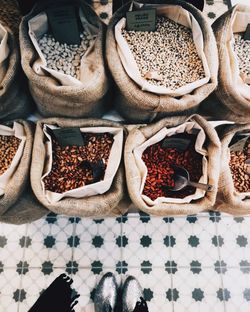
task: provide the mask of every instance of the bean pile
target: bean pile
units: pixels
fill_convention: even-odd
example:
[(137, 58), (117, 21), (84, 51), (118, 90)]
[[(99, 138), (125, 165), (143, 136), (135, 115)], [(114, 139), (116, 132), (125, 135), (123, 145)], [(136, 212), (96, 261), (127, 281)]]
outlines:
[(247, 159), (250, 159), (250, 139), (249, 139), (246, 144), (243, 151), (233, 152), (230, 153), (230, 161), (229, 165), (230, 167), (235, 189), (239, 192), (250, 192), (250, 177), (248, 174), (248, 169), (247, 171), (248, 166), (245, 163)]
[[(171, 165), (175, 165), (183, 167), (190, 172), (190, 181), (198, 182), (202, 175), (202, 155), (196, 152), (194, 148), (194, 143), (190, 144), (187, 150), (181, 151), (174, 148), (166, 148), (162, 147), (163, 140), (148, 147), (143, 153), (142, 158), (147, 168), (148, 172), (143, 192), (143, 194), (147, 196), (154, 201), (159, 197), (182, 198), (195, 193), (196, 189), (193, 187), (188, 186), (181, 190), (176, 192), (173, 192), (167, 189), (174, 187), (174, 181), (172, 177), (174, 172)], [(182, 137), (189, 138), (188, 134)], [(170, 137), (174, 138), (175, 136)]]
[[(49, 174), (49, 175), (44, 178), (45, 189), (57, 193), (61, 193), (103, 180), (113, 142), (113, 135), (109, 133), (94, 134), (92, 133), (83, 133), (84, 141), (84, 146), (71, 146), (61, 147), (55, 139), (52, 139), (53, 158), (52, 169)], [(94, 175), (93, 168), (98, 169), (98, 180)]]
[[(194, 81), (204, 78), (205, 76), (203, 65), (201, 60), (198, 55), (192, 36), (192, 31), (188, 28), (177, 23), (165, 17), (157, 17), (156, 32), (129, 31), (123, 30), (122, 34), (127, 42), (139, 68), (142, 77), (148, 80), (152, 85), (163, 86), (174, 90)], [(149, 72), (155, 73), (152, 76)]]
[(0, 135), (0, 175), (4, 174), (5, 171), (10, 167), (14, 157), (15, 157), (16, 153), (21, 142), (22, 141), (14, 136), (6, 136)]
[(234, 34), (235, 42), (234, 48), (237, 56), (239, 67), (240, 72), (246, 75), (246, 77), (250, 79), (250, 40), (245, 40), (243, 39), (241, 34)]
[(85, 32), (80, 34), (81, 41), (81, 45), (69, 45), (57, 42), (54, 37), (50, 34), (45, 34), (38, 42), (41, 50), (46, 60), (48, 69), (49, 68), (65, 74), (70, 75), (76, 79), (80, 79), (80, 63), (83, 56), (91, 44), (93, 39), (90, 35)]

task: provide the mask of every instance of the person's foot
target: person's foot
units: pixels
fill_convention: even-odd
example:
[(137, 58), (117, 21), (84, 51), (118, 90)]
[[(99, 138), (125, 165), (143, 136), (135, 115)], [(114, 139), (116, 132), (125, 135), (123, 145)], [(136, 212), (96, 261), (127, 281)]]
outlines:
[(112, 312), (114, 311), (117, 299), (117, 292), (118, 288), (115, 277), (110, 271), (103, 276), (98, 285), (96, 289), (94, 300), (95, 310), (95, 312)]
[(77, 303), (76, 299), (80, 296), (78, 295), (72, 297), (72, 290), (71, 285), (73, 280), (65, 274), (61, 274), (60, 276), (55, 279), (47, 289), (43, 292), (35, 303), (32, 307), (28, 312), (53, 312), (57, 311), (64, 312), (74, 312), (74, 307)]
[(148, 312), (148, 310), (146, 302), (143, 297), (143, 293), (142, 288), (139, 283), (134, 277), (130, 276), (126, 279), (126, 280), (123, 286), (122, 297), (122, 312)]

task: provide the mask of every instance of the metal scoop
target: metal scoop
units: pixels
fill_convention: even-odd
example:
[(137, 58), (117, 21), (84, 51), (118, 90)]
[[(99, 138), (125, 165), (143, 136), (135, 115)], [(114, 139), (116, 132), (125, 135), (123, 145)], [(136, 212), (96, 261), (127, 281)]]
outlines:
[(194, 182), (190, 181), (190, 178), (189, 173), (185, 168), (173, 165), (172, 168), (174, 169), (174, 173), (172, 177), (175, 183), (174, 187), (169, 189), (171, 191), (179, 191), (186, 187), (187, 186), (191, 186), (207, 191), (212, 191), (213, 187), (212, 185), (201, 183)]

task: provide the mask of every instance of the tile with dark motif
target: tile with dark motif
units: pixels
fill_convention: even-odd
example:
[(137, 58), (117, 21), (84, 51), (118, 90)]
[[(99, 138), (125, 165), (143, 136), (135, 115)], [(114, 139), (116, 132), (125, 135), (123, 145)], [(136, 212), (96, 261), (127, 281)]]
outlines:
[(91, 267), (110, 268), (115, 267), (116, 263), (121, 260), (121, 251), (120, 247), (121, 233), (121, 226), (119, 222), (114, 218), (107, 218), (104, 220), (81, 219), (76, 225), (75, 236), (75, 242), (77, 239), (78, 245), (73, 247), (73, 258), (78, 264), (82, 268)]
[(217, 217), (206, 214), (202, 214), (197, 217), (176, 217), (172, 223), (170, 223), (170, 232), (171, 234), (169, 238), (170, 251), (171, 255), (171, 260), (173, 260), (181, 266), (188, 267), (192, 261), (197, 261), (206, 267), (212, 266), (215, 261), (219, 259), (219, 252), (217, 244), (216, 227), (214, 222)]
[(250, 268), (249, 266), (244, 270), (230, 268), (222, 277), (223, 279), (223, 285), (224, 287), (223, 292), (220, 293), (220, 299), (224, 301), (227, 312), (242, 311), (250, 311)]
[(209, 268), (204, 268), (198, 272), (199, 271), (195, 271), (190, 267), (189, 269), (183, 268), (179, 268), (173, 276), (173, 294), (175, 294), (176, 300), (174, 300), (174, 311), (182, 312), (191, 312), (195, 311), (208, 312), (224, 312), (224, 304), (217, 298), (216, 294), (218, 290), (222, 287), (222, 283), (220, 275), (216, 273), (213, 269)]
[(29, 242), (28, 248), (25, 249), (24, 260), (28, 262), (31, 267), (36, 268), (57, 267), (65, 267), (68, 262), (72, 260), (73, 253), (72, 252), (72, 245), (74, 234), (74, 230), (75, 224), (71, 222), (68, 217), (59, 216), (51, 222), (51, 219), (42, 219), (32, 223), (28, 225), (27, 236), (26, 238)]

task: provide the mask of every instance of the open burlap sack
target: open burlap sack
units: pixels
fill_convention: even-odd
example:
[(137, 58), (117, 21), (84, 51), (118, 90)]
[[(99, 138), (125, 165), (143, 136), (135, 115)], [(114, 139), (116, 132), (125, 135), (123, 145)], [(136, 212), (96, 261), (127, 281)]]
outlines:
[(98, 32), (92, 52), (88, 56), (85, 61), (85, 78), (81, 85), (69, 86), (63, 85), (54, 77), (48, 74), (38, 75), (32, 67), (34, 63), (39, 57), (31, 40), (29, 34), (29, 28), (28, 24), (29, 20), (45, 10), (46, 6), (35, 6), (31, 12), (23, 18), (20, 27), (20, 41), (22, 61), (22, 66), (24, 71), (28, 78), (31, 93), (40, 113), (45, 116), (84, 117), (94, 117), (101, 116), (105, 110), (109, 94), (109, 83), (104, 60), (104, 50), (106, 27), (101, 21), (90, 6), (81, 0), (71, 3), (77, 3), (82, 9), (90, 24), (98, 28)]
[(11, 2), (4, 0), (0, 0), (0, 25), (4, 28), (7, 33), (7, 38), (6, 47), (9, 51), (3, 61), (1, 61), (1, 51), (0, 54), (0, 68), (1, 66), (0, 75), (0, 120), (8, 120), (25, 117), (29, 112), (31, 108), (31, 98), (29, 94), (26, 78), (22, 70), (18, 39), (18, 28), (21, 18), (21, 16), (15, 1)]
[(212, 27), (213, 27), (217, 42), (219, 57), (219, 63), (218, 86), (216, 94), (221, 103), (213, 107), (211, 114), (219, 118), (231, 120), (239, 122), (250, 122), (250, 86), (245, 83), (240, 76), (235, 54), (232, 47), (232, 42), (233, 32), (236, 32), (236, 29), (243, 31), (247, 28), (241, 29), (243, 22), (247, 27), (247, 20), (250, 24), (250, 6), (242, 5), (239, 4), (235, 6), (230, 10), (225, 13), (216, 20)]
[(49, 118), (37, 122), (32, 159), (31, 172), (31, 183), (34, 193), (39, 201), (47, 208), (55, 213), (73, 216), (86, 217), (93, 217), (97, 218), (107, 216), (119, 215), (126, 212), (126, 206), (123, 201), (126, 194), (125, 178), (123, 162), (123, 157), (117, 171), (110, 189), (103, 194), (82, 198), (72, 198), (66, 197), (57, 202), (51, 203), (49, 201), (44, 194), (41, 181), (41, 177), (43, 176), (46, 158), (45, 135), (43, 131), (43, 125), (46, 124), (59, 126), (60, 128), (69, 127), (77, 127), (81, 128), (88, 127), (112, 127), (126, 129), (121, 125), (112, 121), (97, 119), (78, 119), (78, 120), (62, 118)]
[[(126, 118), (134, 122), (138, 122), (152, 120), (156, 118), (158, 119), (165, 116), (174, 116), (179, 115), (188, 116), (197, 111), (199, 104), (217, 87), (218, 60), (216, 42), (211, 28), (199, 10), (184, 1), (178, 0), (158, 0), (157, 3), (164, 5), (178, 5), (192, 14), (197, 21), (202, 30), (204, 41), (204, 50), (211, 76), (210, 81), (204, 85), (197, 88), (194, 91), (179, 97), (155, 94), (150, 92), (142, 91), (141, 87), (134, 82), (128, 75), (123, 66), (118, 51), (115, 36), (115, 27), (121, 18), (125, 16), (131, 5), (131, 2), (129, 2), (117, 11), (112, 18), (108, 27), (106, 43), (107, 59), (110, 70), (117, 86), (116, 91), (115, 104), (118, 111)], [(150, 3), (150, 1), (143, 1), (143, 3)]]
[[(10, 179), (5, 189), (4, 195), (0, 197), (0, 221), (9, 223), (18, 224), (30, 222), (38, 219), (48, 213), (48, 210), (43, 207), (36, 199), (31, 191), (29, 174), (31, 161), (33, 142), (34, 125), (30, 122), (21, 120), (17, 120), (17, 122), (23, 125), (26, 135), (26, 139), (22, 157), (14, 173)], [(6, 124), (6, 125), (10, 126), (10, 123)]]
[(177, 117), (171, 117), (163, 119), (157, 123), (132, 130), (128, 136), (125, 146), (125, 153), (124, 153), (126, 177), (129, 195), (133, 203), (141, 210), (149, 214), (160, 216), (173, 215), (179, 215), (194, 214), (205, 210), (212, 209), (215, 202), (217, 192), (219, 175), (220, 161), (220, 143), (216, 132), (212, 126), (204, 119), (198, 115), (194, 115), (188, 120), (196, 122), (204, 131), (206, 136), (205, 146), (208, 154), (207, 161), (208, 184), (213, 185), (213, 190), (210, 192), (206, 192), (204, 197), (189, 203), (160, 203), (150, 207), (142, 198), (140, 192), (142, 180), (140, 171), (137, 165), (136, 159), (133, 152), (135, 148), (141, 145), (164, 127), (170, 128), (178, 125), (182, 123)]
[(0, 18), (1, 22), (9, 28), (10, 28), (17, 38), (18, 38), (19, 29), (19, 25), (21, 21), (22, 16), (19, 7), (18, 2), (15, 0), (10, 0), (12, 1), (6, 0), (0, 0), (0, 9), (1, 7), (0, 14)]
[(229, 165), (230, 158), (230, 154), (229, 145), (235, 134), (240, 133), (250, 133), (250, 124), (243, 124), (241, 125), (229, 125), (225, 126), (220, 130), (219, 134), (221, 141), (221, 150), (222, 148), (220, 175), (218, 189), (218, 193), (216, 201), (215, 210), (221, 211), (236, 215), (250, 214), (250, 196), (247, 196), (246, 193), (240, 193), (234, 188), (234, 184)]

